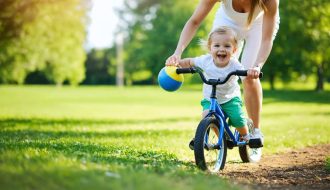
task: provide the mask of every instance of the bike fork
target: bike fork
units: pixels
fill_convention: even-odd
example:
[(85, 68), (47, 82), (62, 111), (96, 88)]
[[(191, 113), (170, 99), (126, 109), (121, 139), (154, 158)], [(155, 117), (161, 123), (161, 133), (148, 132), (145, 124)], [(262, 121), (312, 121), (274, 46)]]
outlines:
[(218, 127), (219, 132), (218, 143), (215, 145), (216, 149), (221, 149), (223, 145), (223, 143), (222, 145), (223, 140), (227, 140), (222, 138), (224, 138), (224, 124), (222, 120), (220, 120), (220, 123)]

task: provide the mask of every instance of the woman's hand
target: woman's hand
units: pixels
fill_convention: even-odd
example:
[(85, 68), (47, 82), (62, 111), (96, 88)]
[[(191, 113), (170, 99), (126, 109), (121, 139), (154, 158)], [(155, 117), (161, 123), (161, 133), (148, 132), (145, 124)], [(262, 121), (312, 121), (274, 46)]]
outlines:
[(259, 77), (260, 71), (260, 69), (261, 71), (260, 66), (256, 66), (250, 69), (248, 69), (247, 76), (247, 78), (254, 79), (260, 78)]
[(179, 62), (181, 58), (181, 56), (177, 54), (174, 54), (172, 55), (166, 60), (165, 65), (168, 66), (179, 66)]

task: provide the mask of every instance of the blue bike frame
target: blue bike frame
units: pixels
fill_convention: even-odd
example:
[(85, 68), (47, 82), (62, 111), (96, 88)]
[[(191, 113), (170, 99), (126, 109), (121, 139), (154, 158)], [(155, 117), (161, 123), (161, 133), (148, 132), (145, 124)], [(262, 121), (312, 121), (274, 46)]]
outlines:
[(218, 103), (216, 98), (211, 97), (210, 100), (211, 104), (210, 105), (210, 109), (208, 115), (205, 117), (208, 117), (214, 115), (219, 122), (219, 127), (218, 125), (219, 131), (218, 145), (219, 145), (221, 149), (222, 145), (222, 139), (224, 135), (225, 130), (233, 142), (235, 146), (243, 146), (248, 144), (244, 141), (239, 141), (239, 134), (237, 130), (235, 130), (234, 135), (232, 132), (229, 127), (228, 123), (226, 121), (227, 117), (223, 112), (221, 108)]
[[(210, 99), (210, 110), (207, 116), (208, 117), (212, 116), (214, 115), (219, 122), (219, 127), (218, 125), (219, 131), (218, 146), (221, 147), (223, 138), (225, 132), (227, 133), (230, 139), (228, 140), (232, 140), (234, 146), (243, 146), (248, 144), (247, 142), (243, 141), (239, 141), (240, 136), (237, 130), (235, 130), (234, 135), (232, 132), (229, 127), (228, 123), (226, 121), (227, 116), (224, 114), (216, 99), (216, 85), (220, 85), (226, 83), (232, 75), (243, 76), (247, 76), (247, 70), (237, 70), (230, 73), (227, 76), (223, 81), (220, 81), (220, 79), (206, 79), (203, 73), (200, 69), (192, 67), (190, 68), (178, 68), (176, 71), (177, 74), (186, 73), (198, 73), (205, 84), (212, 85), (212, 91)], [(261, 72), (259, 76), (260, 79), (263, 75)], [(205, 137), (208, 138), (208, 136)]]

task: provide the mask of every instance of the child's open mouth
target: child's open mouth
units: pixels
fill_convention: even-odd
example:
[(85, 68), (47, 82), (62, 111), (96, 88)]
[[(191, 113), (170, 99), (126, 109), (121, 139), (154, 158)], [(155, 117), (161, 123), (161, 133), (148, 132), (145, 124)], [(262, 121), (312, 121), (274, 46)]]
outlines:
[(216, 56), (220, 59), (224, 59), (228, 56), (225, 54), (219, 54)]

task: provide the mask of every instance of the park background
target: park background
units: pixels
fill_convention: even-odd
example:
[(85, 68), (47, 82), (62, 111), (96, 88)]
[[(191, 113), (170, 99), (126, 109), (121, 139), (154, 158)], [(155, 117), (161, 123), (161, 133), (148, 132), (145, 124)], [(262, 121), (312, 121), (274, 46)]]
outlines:
[[(167, 57), (171, 55), (175, 49), (181, 31), (186, 21), (192, 13), (198, 1), (188, 4), (184, 1), (157, 1), (153, 0), (123, 1), (122, 6), (113, 10), (120, 20), (116, 22), (115, 31), (114, 38), (117, 43), (109, 44), (109, 47), (97, 48), (90, 47), (86, 42), (87, 30), (91, 20), (89, 14), (94, 3), (88, 0), (80, 1), (76, 0), (64, 1), (39, 0), (19, 1), (2, 1), (0, 17), (1, 26), (0, 47), (1, 51), (0, 62), (0, 84), (60, 84), (85, 85), (104, 84), (111, 85), (116, 84), (116, 79), (121, 74), (125, 85), (132, 85), (157, 84), (157, 75)], [(281, 26), (274, 42), (274, 47), (266, 65), (263, 69), (265, 76), (264, 81), (269, 83), (272, 89), (276, 88), (276, 82), (308, 82), (315, 83), (314, 88), (320, 90), (324, 89), (324, 82), (330, 81), (329, 60), (329, 33), (330, 29), (329, 2), (324, 0), (310, 2), (284, 1), (280, 3)], [(212, 22), (216, 8), (212, 12), (202, 24), (190, 46), (189, 46), (182, 57), (195, 56), (205, 52), (198, 43), (200, 39), (205, 39), (211, 28)], [(200, 83), (195, 79), (185, 81), (189, 83)], [(118, 69), (123, 64), (123, 69)], [(111, 25), (111, 22), (103, 24)]]
[[(157, 85), (157, 76), (167, 57), (173, 53), (182, 28), (199, 1), (169, 0), (123, 0), (123, 6), (111, 11), (115, 11), (119, 18), (114, 36), (115, 42), (108, 47), (96, 48), (90, 47), (86, 42), (91, 19), (89, 14), (93, 7), (93, 0), (9, 0), (0, 2), (0, 177), (0, 189), (78, 189), (102, 188), (119, 189), (180, 189), (184, 188), (193, 189), (215, 188), (220, 185), (235, 189), (239, 187), (222, 180), (218, 176), (205, 174), (195, 168), (193, 162), (193, 153), (186, 147), (200, 118), (201, 81), (195, 76), (185, 76), (184, 86), (175, 93), (164, 92)], [(266, 138), (265, 155), (316, 145), (329, 143), (330, 103), (330, 47), (330, 2), (326, 0), (302, 1), (294, 0), (280, 2), (281, 23), (271, 54), (263, 70), (265, 76), (262, 80), (264, 91), (263, 127)], [(183, 56), (195, 56), (206, 52), (199, 45), (200, 39), (205, 39), (212, 26), (212, 22), (217, 5), (202, 24), (195, 37)], [(235, 152), (227, 158), (232, 161), (240, 160)], [(177, 184), (173, 184), (177, 179), (181, 179)], [(326, 166), (330, 167), (329, 158)]]

